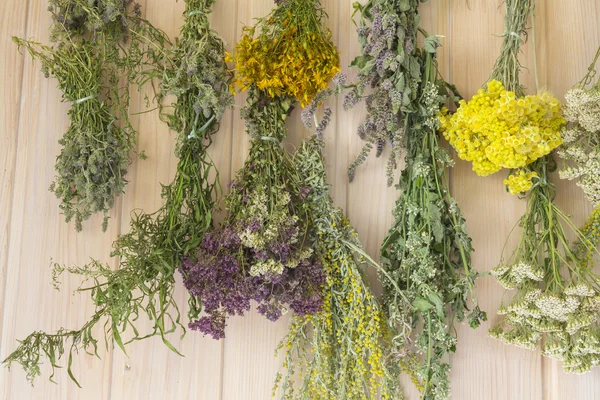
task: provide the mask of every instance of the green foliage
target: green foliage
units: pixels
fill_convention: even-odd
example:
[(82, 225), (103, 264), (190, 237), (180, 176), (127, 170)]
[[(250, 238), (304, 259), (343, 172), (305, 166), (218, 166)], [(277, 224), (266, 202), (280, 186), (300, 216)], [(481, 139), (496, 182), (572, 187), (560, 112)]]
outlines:
[[(169, 93), (178, 96), (171, 113), (164, 114), (169, 124), (178, 134), (177, 154), (179, 158), (175, 179), (161, 191), (165, 204), (153, 214), (140, 213), (132, 215), (129, 232), (116, 240), (112, 254), (119, 259), (119, 269), (115, 271), (95, 260), (85, 266), (65, 268), (55, 264), (55, 284), (59, 275), (65, 271), (84, 276), (91, 285), (79, 291), (89, 291), (96, 307), (94, 315), (78, 330), (60, 330), (54, 334), (35, 332), (21, 342), (18, 348), (3, 361), (8, 365), (16, 361), (24, 368), (30, 381), (39, 375), (42, 354), (49, 360), (53, 368), (58, 367), (58, 361), (67, 350), (69, 354), (68, 368), (69, 376), (75, 381), (71, 368), (73, 354), (81, 349), (96, 355), (97, 342), (92, 332), (97, 323), (104, 321), (106, 345), (111, 337), (123, 351), (129, 342), (159, 335), (167, 347), (178, 353), (165, 335), (178, 330), (185, 334), (178, 307), (173, 298), (175, 279), (174, 275), (184, 257), (201, 242), (203, 234), (212, 226), (212, 212), (220, 193), (218, 175), (207, 151), (211, 143), (211, 136), (217, 131), (223, 112), (233, 101), (228, 87), (232, 76), (225, 65), (223, 43), (216, 33), (209, 29), (207, 16), (214, 1), (189, 0), (180, 39), (172, 49), (163, 48), (159, 51), (167, 57), (164, 65), (161, 100)], [(145, 314), (152, 326), (149, 332), (140, 332), (136, 327), (136, 321)], [(199, 313), (201, 305), (190, 296), (191, 313)], [(198, 73), (189, 74), (190, 68), (194, 68)], [(124, 333), (131, 337), (125, 341)]]
[[(474, 281), (478, 275), (471, 265), (472, 247), (465, 220), (456, 202), (450, 195), (444, 171), (453, 164), (447, 152), (440, 146), (438, 114), (441, 108), (453, 95), (451, 87), (439, 77), (434, 56), (439, 43), (435, 38), (426, 39), (426, 46), (414, 53), (420, 67), (420, 81), (415, 99), (404, 115), (405, 159), (406, 164), (397, 187), (400, 193), (393, 213), (395, 220), (381, 247), (381, 260), (385, 273), (381, 278), (384, 285), (384, 307), (392, 333), (392, 360), (412, 375), (413, 381), (422, 393), (422, 400), (446, 399), (450, 395), (449, 366), (445, 357), (456, 350), (457, 339), (454, 320), (463, 321), (466, 317), (471, 327), (477, 327), (487, 317), (476, 304), (473, 293)], [(475, 301), (474, 310), (469, 310), (469, 296)]]
[(284, 371), (278, 374), (274, 391), (280, 387), (283, 399), (376, 399), (380, 394), (382, 399), (401, 399), (399, 376), (391, 374), (386, 361), (389, 338), (381, 304), (371, 291), (363, 270), (368, 261), (372, 263), (362, 248), (357, 233), (343, 214), (342, 210), (336, 207), (328, 193), (323, 152), (324, 142), (316, 135), (304, 141), (294, 155), (294, 164), (300, 176), (299, 184), (308, 195), (304, 203), (313, 222), (310, 235), (313, 246), (327, 276), (325, 299), (321, 312), (306, 316), (294, 315), (287, 335), (277, 348), (285, 352)]

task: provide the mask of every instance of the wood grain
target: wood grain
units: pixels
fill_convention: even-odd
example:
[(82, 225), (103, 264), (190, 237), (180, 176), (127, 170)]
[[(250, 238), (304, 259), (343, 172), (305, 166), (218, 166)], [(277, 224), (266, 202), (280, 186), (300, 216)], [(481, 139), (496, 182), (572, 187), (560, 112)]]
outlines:
[[(61, 103), (55, 80), (42, 77), (39, 64), (18, 53), (9, 36), (15, 35), (47, 42), (50, 19), (46, 0), (5, 0), (0, 8), (0, 101), (1, 154), (0, 229), (0, 358), (4, 358), (28, 332), (41, 329), (52, 331), (62, 327), (77, 328), (94, 310), (88, 295), (70, 295), (80, 281), (66, 276), (60, 293), (51, 287), (49, 259), (68, 264), (87, 262), (91, 256), (118, 266), (108, 257), (113, 239), (128, 230), (131, 210), (155, 211), (161, 204), (159, 184), (171, 181), (177, 161), (173, 153), (175, 137), (153, 112), (133, 117), (140, 132), (139, 146), (149, 157), (135, 162), (129, 170), (130, 183), (112, 214), (108, 233), (100, 233), (98, 217), (84, 224), (84, 232), (79, 234), (59, 216), (58, 201), (47, 189), (54, 176), (53, 165), (60, 148), (57, 141), (67, 127), (67, 105)], [(168, 350), (158, 337), (128, 346), (127, 356), (117, 349), (101, 354), (101, 360), (85, 356), (77, 357), (74, 370), (84, 388), (78, 390), (62, 370), (56, 375), (57, 386), (40, 377), (32, 389), (19, 367), (0, 373), (0, 399), (147, 399), (262, 400), (270, 398), (275, 374), (281, 364), (273, 350), (287, 330), (287, 317), (274, 324), (253, 311), (243, 318), (231, 318), (222, 342), (191, 332), (182, 340), (172, 334), (171, 341), (186, 357), (181, 357)], [(499, 319), (495, 312), (506, 293), (492, 277), (480, 279), (477, 290), (481, 307), (488, 312), (489, 321), (477, 330), (458, 325), (459, 347), (451, 358), (453, 400), (586, 400), (596, 398), (600, 388), (600, 370), (581, 376), (564, 374), (561, 365), (532, 352), (501, 344), (487, 335), (487, 329)], [(397, 191), (386, 186), (385, 159), (372, 156), (357, 170), (355, 182), (349, 185), (346, 169), (363, 145), (355, 132), (365, 115), (364, 104), (349, 113), (342, 109), (342, 97), (328, 102), (334, 109), (333, 120), (326, 134), (327, 170), (334, 202), (345, 210), (370, 255), (377, 258), (379, 246), (390, 224)], [(533, 55), (536, 51), (539, 84), (560, 98), (583, 75), (600, 42), (600, 0), (537, 1), (535, 47), (530, 36), (521, 56), (525, 69), (521, 78), (531, 94), (536, 90)], [(468, 99), (486, 81), (499, 49), (504, 28), (502, 1), (430, 0), (422, 5), (423, 26), (431, 34), (443, 35), (439, 60), (441, 73)], [(465, 215), (475, 249), (473, 266), (483, 273), (499, 263), (506, 237), (524, 211), (525, 202), (504, 192), (502, 172), (487, 178), (477, 177), (468, 164), (459, 160), (449, 174), (452, 193)], [(245, 94), (236, 96), (236, 108), (226, 114), (211, 149), (224, 188), (246, 159), (250, 146), (239, 111), (245, 104)], [(241, 27), (268, 13), (273, 6), (272, 0), (218, 0), (210, 20), (231, 48), (240, 35)], [(353, 0), (321, 0), (328, 14), (333, 37), (341, 52), (341, 65), (351, 80), (354, 73), (347, 67), (360, 50), (351, 16)], [(179, 33), (185, 3), (165, 0), (142, 0), (144, 15), (173, 38)], [(559, 181), (557, 203), (581, 225), (592, 209), (573, 182)], [(289, 136), (285, 146), (291, 150), (310, 133), (301, 126), (298, 108), (288, 122)], [(404, 383), (407, 400), (420, 398), (409, 381)], [(132, 112), (142, 108), (143, 92), (135, 96)], [(179, 281), (176, 297), (181, 305), (187, 302)], [(373, 269), (368, 272), (376, 292), (381, 291)], [(507, 242), (507, 251), (513, 250), (515, 235)]]
[[(12, 40), (12, 36), (25, 36), (27, 29), (27, 2), (21, 2), (14, 0), (10, 0), (5, 8), (0, 11), (0, 53), (4, 58), (4, 62), (0, 63), (0, 77), (2, 84), (0, 91), (0, 103), (4, 105), (0, 109), (1, 132), (0, 141), (4, 150), (0, 156), (0, 226), (0, 336), (3, 328), (4, 294), (6, 284), (8, 249), (12, 205), (16, 155), (18, 147), (18, 130), (23, 82), (23, 72), (24, 58), (17, 50)], [(19, 3), (23, 3), (26, 5), (18, 7)]]

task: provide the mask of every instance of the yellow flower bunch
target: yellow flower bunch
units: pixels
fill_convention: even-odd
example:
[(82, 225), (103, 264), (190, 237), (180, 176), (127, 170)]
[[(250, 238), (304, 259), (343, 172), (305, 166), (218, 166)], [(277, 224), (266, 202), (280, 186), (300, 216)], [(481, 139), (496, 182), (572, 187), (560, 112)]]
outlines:
[(503, 182), (507, 187), (511, 194), (517, 194), (526, 192), (530, 190), (533, 185), (532, 179), (539, 177), (538, 176), (537, 172), (526, 171), (521, 169), (513, 173), (506, 179)]
[[(558, 100), (546, 92), (535, 95), (517, 97), (514, 92), (506, 90), (501, 82), (492, 79), (487, 85), (486, 91), (482, 89), (468, 102), (461, 100), (460, 106), (455, 114), (449, 116), (444, 112), (440, 117), (440, 127), (444, 136), (456, 150), (461, 159), (472, 162), (474, 171), (482, 177), (492, 174), (503, 168), (515, 169), (521, 168), (546, 155), (562, 143), (560, 132), (565, 123), (561, 113), (561, 106)], [(521, 173), (510, 177), (508, 181), (512, 187), (511, 193), (517, 193), (528, 185), (525, 181), (525, 177), (533, 178), (532, 174)]]
[(241, 39), (236, 46), (234, 57), (229, 56), (227, 60), (235, 62), (236, 78), (243, 91), (254, 85), (272, 97), (286, 95), (294, 97), (304, 108), (318, 92), (326, 88), (332, 77), (340, 71), (339, 53), (331, 40), (331, 32), (323, 26), (324, 12), (317, 0), (288, 0), (275, 8), (267, 18), (260, 19), (255, 27), (244, 27)]
[(278, 348), (285, 351), (283, 373), (278, 374), (275, 386), (282, 400), (330, 400), (337, 399), (354, 400), (397, 399), (401, 393), (397, 360), (384, 353), (392, 339), (381, 303), (371, 290), (363, 274), (363, 269), (366, 265), (375, 263), (363, 250), (358, 240), (358, 235), (340, 209), (336, 207), (328, 194), (324, 160), (322, 156), (323, 142), (314, 135), (311, 139), (305, 140), (294, 156), (294, 162), (301, 178), (300, 185), (308, 189), (305, 201), (314, 224), (311, 231), (311, 241), (327, 278), (323, 288), (323, 303), (319, 312), (311, 315), (294, 315), (287, 335)]

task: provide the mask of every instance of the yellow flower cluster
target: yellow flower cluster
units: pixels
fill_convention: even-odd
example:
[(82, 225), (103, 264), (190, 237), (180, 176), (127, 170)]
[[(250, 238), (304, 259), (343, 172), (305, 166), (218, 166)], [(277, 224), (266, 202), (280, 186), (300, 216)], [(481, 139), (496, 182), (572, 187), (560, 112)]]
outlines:
[(563, 142), (559, 132), (566, 122), (561, 115), (561, 106), (558, 100), (546, 92), (517, 99), (514, 92), (506, 91), (501, 82), (493, 80), (487, 84), (487, 90), (481, 89), (468, 103), (461, 99), (460, 106), (455, 114), (449, 116), (444, 112), (440, 117), (440, 128), (445, 137), (456, 150), (461, 159), (472, 162), (474, 171), (482, 177), (492, 174), (503, 168), (514, 169), (524, 167), (539, 158), (548, 154)]
[(600, 205), (595, 207), (592, 213), (588, 218), (581, 232), (586, 241), (586, 243), (579, 242), (579, 256), (588, 264), (597, 253), (596, 250), (597, 246), (600, 241)]
[[(327, 400), (338, 399), (357, 400), (392, 399), (393, 395), (386, 385), (387, 374), (384, 370), (383, 340), (386, 336), (386, 326), (382, 310), (377, 299), (363, 280), (359, 265), (354, 257), (353, 251), (339, 241), (339, 236), (330, 233), (353, 230), (345, 217), (340, 218), (337, 225), (334, 221), (330, 226), (331, 232), (319, 232), (318, 246), (323, 267), (327, 275), (324, 300), (321, 310), (318, 314), (293, 317), (289, 332), (281, 347), (286, 348), (286, 360), (283, 367), (293, 372), (301, 370), (305, 377), (301, 392), (294, 392), (292, 388), (287, 389), (284, 399), (293, 400), (306, 398)], [(310, 346), (306, 346), (300, 338), (310, 336)], [(281, 377), (277, 378), (276, 386), (281, 385)], [(306, 354), (306, 347), (310, 347), (310, 354)]]
[[(318, 348), (322, 351), (335, 349), (337, 356), (331, 359), (345, 366), (342, 371), (348, 374), (346, 378), (345, 399), (375, 399), (383, 374), (383, 356), (381, 343), (383, 324), (382, 312), (376, 298), (365, 285), (352, 253), (347, 247), (325, 237), (321, 233), (322, 244), (328, 249), (322, 259), (323, 267), (327, 274), (326, 299), (322, 312), (313, 317), (313, 325), (320, 331)], [(307, 391), (313, 399), (329, 398), (327, 394), (329, 386), (324, 385), (318, 380), (312, 380)], [(346, 218), (342, 217), (341, 228), (345, 229), (350, 226)], [(387, 393), (383, 393), (384, 399)]]
[(533, 184), (533, 179), (538, 177), (538, 173), (522, 170), (520, 170), (513, 173), (506, 179), (503, 182), (507, 187), (511, 194), (517, 194), (526, 192), (532, 188)]
[[(227, 61), (235, 61), (236, 80), (244, 91), (254, 84), (272, 97), (284, 94), (295, 98), (304, 108), (318, 92), (326, 88), (332, 77), (340, 71), (340, 63), (339, 54), (332, 41), (330, 31), (325, 31), (316, 17), (318, 9), (308, 13), (294, 13), (294, 6), (286, 12), (274, 13), (271, 18), (259, 20), (260, 32), (256, 37), (256, 27), (244, 27), (242, 38), (236, 46), (235, 57), (228, 56)], [(303, 3), (297, 0), (288, 3)]]

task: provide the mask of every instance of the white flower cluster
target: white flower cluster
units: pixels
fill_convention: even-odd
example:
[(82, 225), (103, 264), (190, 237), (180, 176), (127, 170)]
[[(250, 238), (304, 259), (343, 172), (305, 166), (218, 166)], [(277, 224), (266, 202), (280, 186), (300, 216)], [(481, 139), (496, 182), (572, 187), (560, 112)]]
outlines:
[(427, 117), (423, 123), (432, 130), (435, 131), (439, 128), (439, 118), (437, 117), (440, 107), (440, 102), (443, 103), (445, 98), (439, 95), (439, 91), (435, 84), (431, 83), (427, 83), (423, 91), (423, 104), (425, 109), (423, 116)]
[(499, 283), (506, 289), (512, 289), (528, 281), (534, 281), (538, 282), (543, 280), (544, 276), (544, 271), (538, 266), (523, 262), (519, 262), (509, 266), (502, 264), (494, 268), (491, 272), (492, 275), (496, 277)]
[(264, 261), (259, 261), (253, 264), (250, 269), (249, 274), (252, 276), (258, 276), (270, 274), (274, 274), (279, 275), (284, 271), (284, 265), (280, 262), (273, 259), (268, 259)]
[[(301, 262), (311, 257), (313, 253), (313, 249), (307, 247), (295, 249), (290, 246), (299, 243), (299, 238), (297, 224), (299, 219), (297, 215), (291, 215), (290, 207), (291, 197), (290, 193), (279, 188), (275, 188), (269, 192), (266, 187), (257, 187), (252, 191), (242, 212), (244, 216), (240, 221), (242, 228), (238, 234), (239, 239), (244, 247), (254, 250), (261, 255), (250, 267), (249, 274), (253, 276), (276, 275), (282, 274), (285, 268), (295, 268)], [(281, 255), (276, 254), (285, 244), (286, 248), (286, 257), (281, 259)]]
[(595, 205), (600, 205), (600, 180), (597, 179), (600, 174), (600, 93), (596, 89), (588, 90), (580, 88), (573, 88), (565, 95), (566, 103), (564, 110), (565, 117), (569, 123), (562, 132), (563, 144), (558, 151), (559, 156), (568, 163), (558, 172), (562, 179), (576, 180), (578, 186), (582, 188), (587, 198)]
[[(261, 229), (254, 229), (251, 224), (242, 231), (239, 235), (241, 241), (244, 246), (255, 249), (264, 249), (271, 243), (279, 238), (282, 231), (289, 228), (299, 220), (296, 215), (291, 216), (289, 210), (289, 204), (291, 200), (290, 194), (286, 191), (276, 190), (272, 195), (277, 199), (273, 210), (269, 213), (267, 206), (268, 202), (268, 197), (266, 192), (266, 188), (258, 188), (253, 194), (248, 202), (247, 207), (244, 211), (247, 220), (259, 225)], [(294, 244), (298, 242), (297, 236), (293, 236), (287, 240), (287, 244)]]
[(515, 267), (499, 266), (491, 273), (512, 284), (519, 277), (524, 277), (519, 286), (519, 291), (509, 304), (500, 308), (498, 313), (505, 316), (503, 324), (505, 328), (497, 324), (490, 332), (491, 336), (507, 343), (530, 349), (536, 349), (545, 333), (547, 339), (542, 349), (543, 354), (563, 362), (564, 369), (568, 372), (584, 373), (594, 366), (600, 364), (600, 327), (598, 323), (598, 313), (600, 309), (600, 293), (586, 283), (573, 283), (560, 292), (543, 291), (539, 288), (538, 279), (532, 279), (534, 268), (526, 268), (524, 263), (519, 263), (515, 277), (511, 280), (505, 277)]

